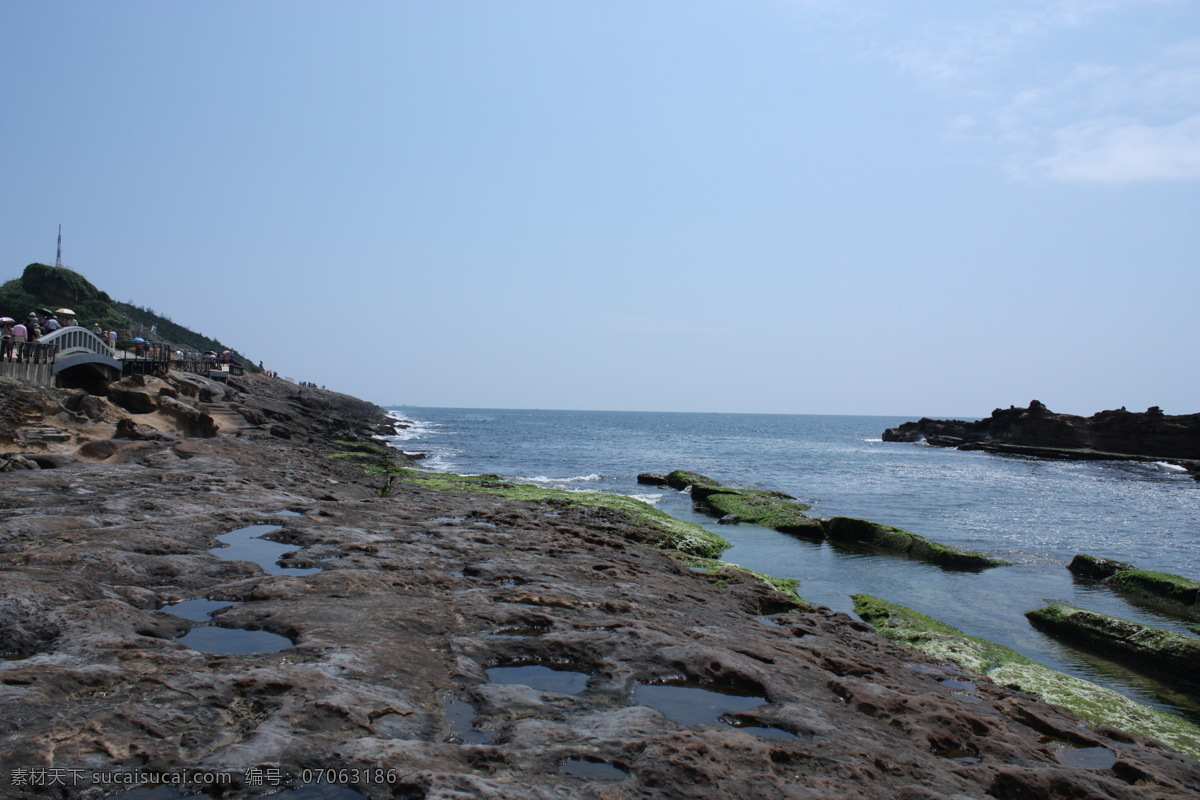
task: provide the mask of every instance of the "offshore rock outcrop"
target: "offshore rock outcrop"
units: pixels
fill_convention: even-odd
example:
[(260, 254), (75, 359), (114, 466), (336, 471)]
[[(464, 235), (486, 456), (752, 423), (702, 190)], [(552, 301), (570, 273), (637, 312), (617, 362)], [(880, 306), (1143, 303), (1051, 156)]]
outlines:
[[(223, 384), (170, 378), (176, 397), (213, 418), (217, 436), (189, 437), (177, 417), (156, 409), (127, 424), (142, 438), (110, 439), (125, 411), (103, 399), (97, 416), (63, 414), (65, 394), (0, 385), (0, 450), (23, 468), (0, 474), (0, 763), (0, 796), (16, 800), (96, 798), (126, 787), (90, 779), (95, 774), (208, 770), (232, 775), (219, 794), (225, 800), (265, 797), (283, 787), (250, 782), (252, 772), (296, 783), (309, 769), (368, 798), (710, 798), (1045, 797), (1190, 798), (1200, 781), (1200, 763), (1142, 735), (1089, 724), (1066, 711), (982, 678), (970, 696), (944, 683), (945, 662), (901, 649), (844, 614), (803, 606), (750, 574), (694, 571), (678, 549), (708, 551), (685, 530), (665, 530), (633, 505), (582, 505), (534, 496), (498, 478), (419, 480), (379, 468), (374, 450), (343, 445), (389, 429), (382, 410), (356, 399), (257, 375)], [(225, 533), (253, 524), (271, 525), (273, 539), (297, 548), (282, 557), (288, 573), (211, 552)], [(284, 637), (284, 650), (236, 654), (191, 648), (193, 633), (255, 631)], [(672, 708), (641, 697), (646, 688), (707, 689), (718, 705), (707, 721), (680, 721)], [(1085, 768), (1065, 762), (1052, 734), (1110, 749), (1113, 762)], [(514, 667), (569, 669), (579, 678), (573, 688), (500, 678)], [(198, 622), (173, 604), (204, 599), (226, 604)], [(55, 427), (63, 437), (31, 442), (20, 435), (31, 427)], [(602, 775), (571, 770), (578, 763), (607, 768)], [(55, 770), (63, 782), (34, 782)]]
[(1200, 414), (1170, 416), (1155, 406), (1144, 412), (1130, 412), (1124, 409), (1102, 411), (1090, 417), (1054, 413), (1035, 399), (1027, 408), (995, 409), (989, 417), (975, 421), (922, 419), (885, 430), (882, 435), (883, 441), (912, 442), (923, 440), (932, 445), (1059, 458), (1098, 459), (1126, 458), (1140, 460), (1168, 460), (1180, 463), (1195, 472), (1200, 466)]

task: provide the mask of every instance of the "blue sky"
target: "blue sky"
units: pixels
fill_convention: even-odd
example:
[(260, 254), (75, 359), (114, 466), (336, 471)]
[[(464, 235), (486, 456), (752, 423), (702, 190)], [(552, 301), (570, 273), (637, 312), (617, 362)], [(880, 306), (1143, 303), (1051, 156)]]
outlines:
[(389, 405), (976, 416), (1037, 398), (1056, 410), (1087, 414), (1120, 406), (1200, 413), (1200, 4), (1192, 0), (1089, 0), (1085, 2), (825, 2), (800, 0), (349, 2), (3, 0), (0, 7), (3, 192), (0, 196), (0, 279), (16, 278), (28, 262), (54, 263), (57, 225), (64, 227), (64, 262), (116, 298), (151, 307), (287, 374)]

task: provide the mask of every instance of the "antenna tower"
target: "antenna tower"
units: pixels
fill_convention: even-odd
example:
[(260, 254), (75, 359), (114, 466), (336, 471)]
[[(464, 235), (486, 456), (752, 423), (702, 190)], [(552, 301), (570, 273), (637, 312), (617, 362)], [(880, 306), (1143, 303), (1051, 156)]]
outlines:
[(56, 266), (58, 268), (62, 268), (62, 238), (61, 225), (60, 223), (58, 230)]

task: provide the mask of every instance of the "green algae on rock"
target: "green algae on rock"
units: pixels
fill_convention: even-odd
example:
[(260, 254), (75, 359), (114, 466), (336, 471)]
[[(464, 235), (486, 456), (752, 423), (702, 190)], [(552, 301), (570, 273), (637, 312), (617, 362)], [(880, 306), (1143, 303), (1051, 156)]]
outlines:
[(819, 521), (805, 514), (811, 507), (806, 504), (795, 502), (795, 498), (782, 492), (767, 490), (730, 487), (704, 475), (683, 470), (674, 470), (666, 476), (667, 484), (678, 489), (690, 488), (693, 500), (701, 511), (720, 517), (732, 515), (739, 521), (754, 524), (784, 532), (823, 538)]
[(1200, 619), (1200, 582), (1172, 574), (1133, 569), (1116, 572), (1106, 582), (1122, 593), (1132, 595), (1155, 604), (1166, 610), (1194, 619)]
[(949, 569), (978, 570), (1010, 563), (976, 551), (965, 551), (932, 541), (903, 529), (851, 517), (835, 517), (824, 522), (825, 535), (832, 542), (851, 543), (863, 545), (885, 552), (892, 552)]
[(810, 506), (781, 499), (769, 491), (748, 489), (723, 489), (706, 493), (702, 502), (721, 515), (735, 515), (741, 521), (784, 532), (814, 535), (821, 538), (820, 522), (804, 513)]
[(1178, 575), (1137, 569), (1131, 564), (1078, 553), (1067, 567), (1075, 576), (1100, 580), (1122, 594), (1142, 601), (1172, 615), (1191, 620), (1200, 620), (1200, 582)]
[(914, 610), (865, 594), (852, 595), (855, 612), (886, 638), (915, 650), (981, 673), (997, 683), (1030, 693), (1046, 701), (1066, 708), (1089, 722), (1110, 726), (1160, 740), (1177, 751), (1200, 759), (1200, 726), (1129, 699), (1117, 692), (1054, 670), (1037, 663), (1002, 645), (966, 634), (954, 627)]
[(666, 475), (666, 483), (673, 488), (682, 491), (692, 486), (722, 488), (722, 483), (701, 474), (683, 470), (674, 470)]
[(1026, 612), (1026, 616), (1035, 627), (1056, 636), (1077, 642), (1100, 652), (1108, 654), (1190, 686), (1195, 686), (1198, 679), (1197, 668), (1200, 663), (1200, 641), (1186, 635), (1156, 628), (1065, 604), (1057, 604)]

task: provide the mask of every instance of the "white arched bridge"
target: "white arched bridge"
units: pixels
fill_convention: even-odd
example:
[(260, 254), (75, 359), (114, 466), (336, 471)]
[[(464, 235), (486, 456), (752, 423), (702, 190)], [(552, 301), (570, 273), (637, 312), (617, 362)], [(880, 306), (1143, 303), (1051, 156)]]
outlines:
[(78, 326), (63, 327), (34, 341), (22, 343), (5, 340), (0, 351), (0, 376), (12, 377), (47, 386), (56, 384), (63, 387), (85, 388), (95, 383), (108, 383), (130, 374), (149, 374), (163, 376), (171, 369), (203, 374), (221, 380), (243, 373), (243, 365), (235, 360), (222, 360), (211, 351), (206, 356), (193, 353), (173, 352), (169, 344), (136, 340), (123, 342), (119, 349), (110, 348), (104, 337)]
[(118, 359), (118, 353), (110, 348), (105, 340), (88, 329), (77, 326), (60, 328), (39, 338), (36, 344), (44, 347), (49, 346), (55, 348), (52, 356), (51, 373), (57, 375), (70, 371), (90, 370), (108, 381), (119, 380), (123, 371), (123, 361)]

